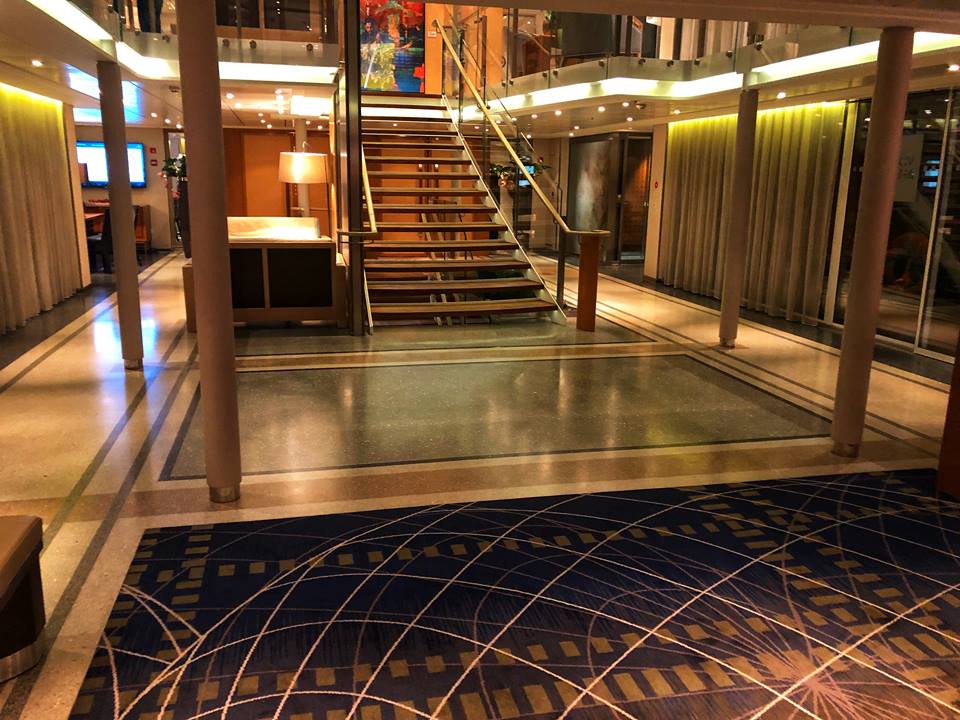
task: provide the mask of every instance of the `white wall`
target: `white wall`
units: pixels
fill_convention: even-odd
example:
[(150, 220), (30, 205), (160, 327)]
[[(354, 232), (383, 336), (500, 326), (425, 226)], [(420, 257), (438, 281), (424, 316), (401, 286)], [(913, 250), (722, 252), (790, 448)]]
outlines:
[[(165, 156), (164, 147), (164, 134), (162, 129), (127, 127), (127, 141), (144, 143), (147, 162), (146, 174), (147, 188), (132, 188), (133, 201), (135, 205), (149, 206), (152, 230), (152, 247), (163, 249), (171, 247), (171, 222), (168, 192), (159, 173)], [(103, 141), (102, 128), (98, 126), (78, 125), (76, 129), (77, 139), (88, 141)], [(106, 199), (108, 195), (107, 188), (85, 188), (82, 192), (84, 200), (99, 199)]]

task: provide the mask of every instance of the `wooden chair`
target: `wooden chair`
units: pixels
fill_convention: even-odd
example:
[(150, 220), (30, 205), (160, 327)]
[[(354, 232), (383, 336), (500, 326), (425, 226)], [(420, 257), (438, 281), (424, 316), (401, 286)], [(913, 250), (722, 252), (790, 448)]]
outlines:
[(96, 267), (96, 259), (98, 255), (102, 258), (103, 272), (108, 273), (112, 272), (113, 258), (113, 250), (110, 213), (109, 207), (104, 210), (103, 222), (100, 233), (89, 235), (87, 239), (88, 243), (88, 248), (91, 271)]

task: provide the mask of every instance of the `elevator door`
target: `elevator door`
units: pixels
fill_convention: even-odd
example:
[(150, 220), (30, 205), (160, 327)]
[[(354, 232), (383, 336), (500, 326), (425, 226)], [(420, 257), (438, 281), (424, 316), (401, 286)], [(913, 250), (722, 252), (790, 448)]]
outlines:
[(619, 226), (618, 259), (622, 262), (642, 262), (644, 258), (648, 217), (652, 144), (652, 139), (647, 137), (627, 137), (624, 142), (621, 214)]

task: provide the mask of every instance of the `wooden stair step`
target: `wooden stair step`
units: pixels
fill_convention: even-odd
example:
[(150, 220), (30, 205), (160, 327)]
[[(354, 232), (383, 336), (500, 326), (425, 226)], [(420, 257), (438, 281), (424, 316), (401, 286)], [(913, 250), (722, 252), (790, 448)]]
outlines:
[[(362, 121), (364, 125), (371, 122), (408, 123), (452, 124), (452, 120), (448, 117), (419, 117), (396, 115), (368, 115), (364, 116), (361, 110)], [(423, 108), (425, 109), (434, 110), (433, 108)]]
[(487, 192), (485, 189), (472, 187), (450, 188), (434, 188), (412, 187), (408, 188), (387, 186), (372, 186), (370, 188), (372, 195), (413, 196), (443, 196), (447, 197), (462, 196), (486, 196)]
[(368, 280), (368, 288), (370, 292), (374, 292), (394, 294), (422, 294), (447, 292), (454, 293), (475, 293), (541, 289), (542, 285), (539, 281), (521, 277), (521, 278), (487, 279), (407, 281), (399, 280), (388, 281), (376, 280)]
[(480, 178), (475, 172), (425, 172), (421, 170), (419, 171), (369, 171), (368, 174), (370, 178), (394, 179), (434, 179), (457, 180), (476, 180)]
[(484, 222), (462, 222), (453, 221), (449, 222), (377, 222), (377, 227), (380, 232), (454, 232), (483, 231), (500, 232), (505, 231), (509, 228), (504, 223)]
[(442, 316), (459, 316), (463, 315), (482, 316), (494, 314), (515, 314), (549, 312), (555, 310), (556, 306), (551, 302), (537, 298), (516, 299), (469, 301), (438, 303), (370, 303), (372, 317), (384, 319), (409, 319), (430, 318)]
[(429, 150), (458, 151), (462, 151), (465, 147), (459, 143), (421, 142), (385, 141), (363, 141), (364, 148), (375, 149), (406, 149)]
[(361, 102), (361, 108), (383, 108), (407, 110), (412, 109), (423, 109), (447, 111), (446, 105), (441, 102), (435, 103), (428, 102), (418, 103), (403, 102), (401, 101), (396, 102), (373, 100), (373, 96), (363, 94)]
[(454, 252), (472, 250), (515, 250), (519, 248), (514, 241), (480, 239), (478, 240), (449, 240), (427, 241), (376, 241), (365, 244), (367, 251), (384, 252)]
[(403, 214), (420, 213), (448, 214), (452, 213), (473, 214), (494, 214), (498, 212), (497, 208), (479, 204), (458, 204), (454, 205), (433, 203), (412, 203), (410, 204), (374, 204), (374, 211)]
[(465, 272), (491, 270), (517, 270), (529, 268), (527, 261), (510, 258), (486, 258), (488, 259), (455, 260), (437, 259), (401, 261), (372, 259), (365, 260), (365, 269), (369, 272)]
[(432, 164), (455, 165), (471, 165), (471, 160), (463, 158), (452, 158), (448, 157), (438, 158), (419, 156), (415, 157), (407, 156), (369, 155), (366, 158), (367, 164)]
[(371, 128), (373, 129), (363, 131), (363, 136), (388, 137), (392, 138), (399, 137), (424, 138), (425, 137), (458, 137), (456, 130), (436, 130), (430, 129), (419, 130), (395, 128)]

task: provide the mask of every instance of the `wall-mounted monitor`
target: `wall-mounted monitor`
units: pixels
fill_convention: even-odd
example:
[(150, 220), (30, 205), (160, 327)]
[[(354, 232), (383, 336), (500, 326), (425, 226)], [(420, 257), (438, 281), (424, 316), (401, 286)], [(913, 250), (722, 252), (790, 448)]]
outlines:
[[(78, 141), (77, 146), (78, 161), (81, 167), (82, 187), (106, 187), (108, 183), (108, 176), (105, 146), (103, 142), (91, 141)], [(135, 188), (146, 188), (146, 157), (143, 143), (128, 143), (127, 152), (131, 186)]]

